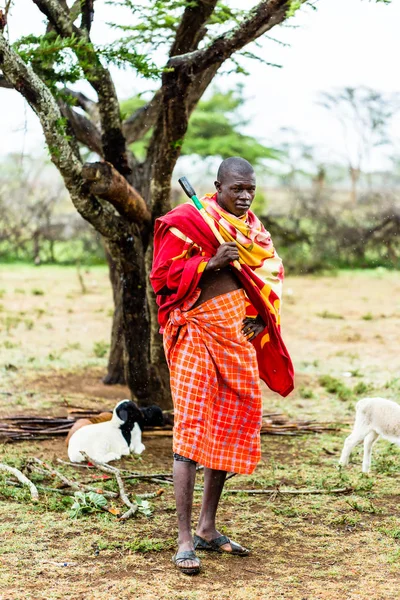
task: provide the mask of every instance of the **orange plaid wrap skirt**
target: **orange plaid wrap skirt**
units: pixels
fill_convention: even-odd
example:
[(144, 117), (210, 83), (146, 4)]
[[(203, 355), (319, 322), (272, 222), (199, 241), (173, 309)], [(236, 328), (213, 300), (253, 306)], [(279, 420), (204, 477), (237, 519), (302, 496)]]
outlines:
[(242, 322), (246, 315), (246, 299), (244, 290), (240, 289), (213, 298), (190, 310), (185, 310), (185, 304), (171, 312), (164, 333), (164, 347), (170, 372), (170, 378), (174, 409), (173, 452), (193, 460), (209, 468), (248, 475), (253, 472), (260, 458), (260, 433), (262, 418), (262, 402), (258, 367), (255, 349), (242, 332)]

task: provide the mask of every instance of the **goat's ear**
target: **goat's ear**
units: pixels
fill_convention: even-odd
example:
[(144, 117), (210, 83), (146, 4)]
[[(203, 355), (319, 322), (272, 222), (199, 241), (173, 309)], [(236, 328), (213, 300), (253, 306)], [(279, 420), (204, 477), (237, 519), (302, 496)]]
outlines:
[(125, 423), (128, 419), (128, 411), (126, 407), (122, 406), (121, 407), (117, 409), (117, 416)]

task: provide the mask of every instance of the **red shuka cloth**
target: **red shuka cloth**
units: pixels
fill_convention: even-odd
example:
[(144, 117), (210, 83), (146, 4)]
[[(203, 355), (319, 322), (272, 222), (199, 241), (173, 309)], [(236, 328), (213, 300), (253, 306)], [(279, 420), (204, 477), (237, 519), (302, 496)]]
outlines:
[[(151, 283), (156, 294), (159, 307), (159, 321), (162, 332), (166, 325), (171, 311), (181, 306), (195, 291), (209, 259), (214, 256), (220, 244), (199, 212), (192, 204), (187, 203), (177, 207), (155, 222), (153, 267), (150, 276)], [(242, 271), (234, 271), (246, 293), (248, 300), (247, 314), (253, 316), (259, 314), (264, 321), (269, 335), (267, 343), (265, 335), (259, 334), (252, 342), (256, 350), (260, 377), (271, 389), (286, 397), (293, 389), (294, 372), (292, 362), (281, 336), (279, 324), (271, 313), (260, 291), (260, 280), (254, 272), (255, 268), (242, 263)], [(247, 211), (250, 226), (257, 224), (266, 233), (254, 213)], [(174, 293), (167, 295), (158, 294), (165, 286)]]

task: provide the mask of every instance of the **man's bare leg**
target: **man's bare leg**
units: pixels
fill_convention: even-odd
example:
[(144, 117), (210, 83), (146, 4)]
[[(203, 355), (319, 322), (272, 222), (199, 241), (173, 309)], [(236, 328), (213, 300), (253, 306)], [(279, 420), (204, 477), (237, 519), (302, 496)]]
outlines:
[[(196, 531), (197, 535), (208, 541), (218, 538), (222, 535), (216, 528), (216, 515), (220, 498), (222, 493), (227, 473), (223, 471), (206, 468), (204, 470), (204, 490), (201, 511), (198, 525)], [(231, 549), (230, 544), (224, 544), (220, 549), (230, 551)]]
[[(196, 472), (196, 463), (178, 460), (174, 460), (173, 471), (174, 488), (178, 522), (178, 552), (192, 550), (194, 550), (193, 540), (191, 526), (193, 495)], [(180, 566), (188, 568), (195, 567), (199, 564), (192, 560), (185, 560), (180, 563)]]

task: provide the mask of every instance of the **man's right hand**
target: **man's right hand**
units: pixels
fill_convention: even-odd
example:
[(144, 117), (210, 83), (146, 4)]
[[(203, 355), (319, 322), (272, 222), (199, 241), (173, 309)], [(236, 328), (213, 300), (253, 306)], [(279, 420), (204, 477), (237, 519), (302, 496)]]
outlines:
[(234, 261), (239, 259), (239, 254), (237, 246), (235, 242), (227, 242), (220, 245), (214, 257), (210, 259), (205, 270), (217, 270), (223, 268), (227, 266)]

